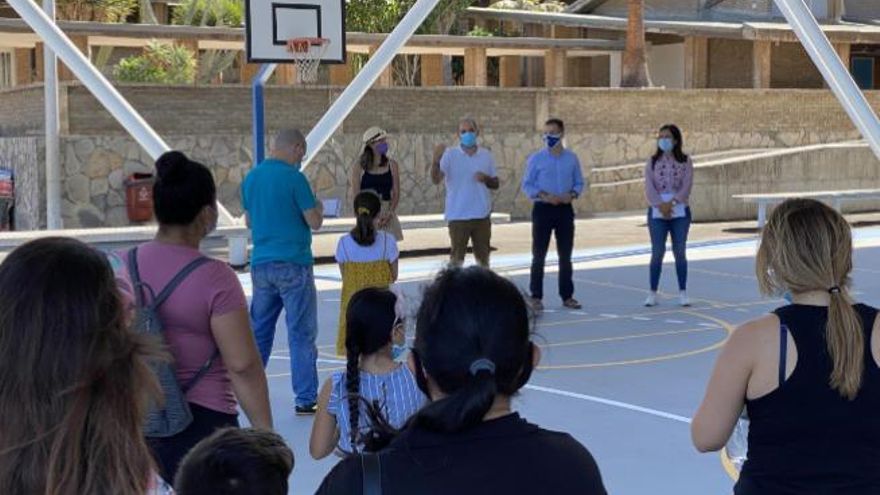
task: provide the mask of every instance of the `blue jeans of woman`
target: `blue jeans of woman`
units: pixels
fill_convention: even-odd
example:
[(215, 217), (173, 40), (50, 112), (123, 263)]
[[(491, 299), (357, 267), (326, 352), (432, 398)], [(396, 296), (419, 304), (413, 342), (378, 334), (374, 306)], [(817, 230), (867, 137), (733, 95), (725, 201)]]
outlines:
[(652, 253), (650, 265), (650, 289), (655, 292), (658, 290), (666, 248), (667, 239), (671, 236), (679, 289), (683, 291), (687, 289), (687, 281), (688, 269), (686, 253), (687, 239), (691, 223), (691, 211), (688, 206), (685, 217), (670, 219), (654, 219), (652, 213), (652, 209), (648, 208), (647, 219), (652, 247)]

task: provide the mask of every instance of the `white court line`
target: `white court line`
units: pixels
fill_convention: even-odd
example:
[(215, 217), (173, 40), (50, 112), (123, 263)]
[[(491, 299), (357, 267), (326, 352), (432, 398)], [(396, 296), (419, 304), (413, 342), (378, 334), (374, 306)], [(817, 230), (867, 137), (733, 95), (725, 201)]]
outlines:
[[(341, 360), (319, 358), (316, 360), (318, 363), (329, 364), (346, 364), (348, 362)], [(288, 356), (272, 355), (271, 354), (270, 359), (275, 359), (289, 361), (292, 359)]]
[(719, 325), (710, 323), (701, 323), (698, 325), (708, 328), (721, 328)]
[(612, 319), (619, 318), (619, 315), (613, 314), (600, 314), (599, 316), (606, 318)]
[(678, 320), (666, 319), (668, 320), (665, 320), (666, 323), (675, 324), (682, 324), (685, 322)]
[(651, 321), (651, 318), (634, 316), (636, 317), (632, 317), (633, 320), (642, 321)]
[(526, 385), (524, 388), (560, 396), (579, 399), (628, 410), (642, 413), (687, 424), (691, 424), (691, 419), (689, 418), (657, 410), (618, 401), (582, 394), (551, 388), (534, 385)]

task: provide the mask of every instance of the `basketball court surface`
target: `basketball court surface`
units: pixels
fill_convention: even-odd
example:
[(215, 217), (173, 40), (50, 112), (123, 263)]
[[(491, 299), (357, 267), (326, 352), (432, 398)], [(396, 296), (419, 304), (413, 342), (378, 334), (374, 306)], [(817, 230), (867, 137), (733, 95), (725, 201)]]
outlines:
[[(555, 295), (556, 271), (547, 266), (545, 314), (537, 320), (535, 340), (543, 349), (543, 362), (513, 406), (527, 419), (546, 428), (568, 432), (590, 449), (599, 464), (609, 494), (624, 495), (663, 493), (682, 495), (730, 494), (733, 481), (718, 453), (698, 454), (690, 442), (689, 422), (701, 399), (719, 348), (735, 326), (781, 305), (782, 301), (761, 298), (757, 291), (753, 265), (756, 239), (691, 243), (689, 292), (694, 306), (686, 308), (677, 307), (677, 290), (668, 290), (655, 309), (641, 306), (646, 295), (648, 246), (575, 252), (576, 296), (586, 305), (583, 311), (563, 310)], [(279, 325), (273, 355), (268, 368), (270, 391), (276, 426), (296, 452), (296, 465), (291, 483), (291, 494), (311, 494), (338, 459), (312, 460), (307, 451), (312, 419), (293, 416), (286, 331)], [(335, 265), (316, 268), (319, 302), (320, 381), (345, 365), (333, 352), (339, 307), (339, 276)], [(855, 294), (868, 304), (880, 304), (880, 270), (871, 269), (880, 261), (880, 227), (855, 230), (856, 247)], [(401, 261), (401, 286), (407, 294), (411, 313), (416, 310), (420, 289), (443, 262), (438, 259)], [(495, 256), (492, 267), (515, 281), (520, 287), (527, 288), (529, 255)], [(673, 267), (667, 258), (661, 289), (675, 289)], [(249, 292), (249, 277), (243, 274), (242, 281)]]

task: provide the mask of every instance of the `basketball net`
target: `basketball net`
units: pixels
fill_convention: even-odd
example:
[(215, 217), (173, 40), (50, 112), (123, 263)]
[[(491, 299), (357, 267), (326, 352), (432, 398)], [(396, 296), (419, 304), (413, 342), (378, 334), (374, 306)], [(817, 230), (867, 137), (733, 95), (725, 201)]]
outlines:
[(317, 81), (318, 75), (318, 70), (323, 56), (329, 47), (330, 40), (325, 38), (292, 38), (287, 41), (287, 51), (291, 53), (296, 70), (296, 84), (311, 84)]

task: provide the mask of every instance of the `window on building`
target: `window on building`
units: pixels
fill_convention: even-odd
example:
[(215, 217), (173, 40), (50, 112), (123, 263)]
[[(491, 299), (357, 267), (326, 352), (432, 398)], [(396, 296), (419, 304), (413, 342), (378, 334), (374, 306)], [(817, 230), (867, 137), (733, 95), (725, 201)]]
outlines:
[(852, 74), (855, 81), (861, 89), (866, 90), (874, 89), (875, 79), (875, 58), (871, 57), (855, 56), (851, 60), (852, 68)]
[(0, 88), (8, 88), (13, 86), (14, 82), (14, 60), (12, 51), (5, 50), (0, 52)]

